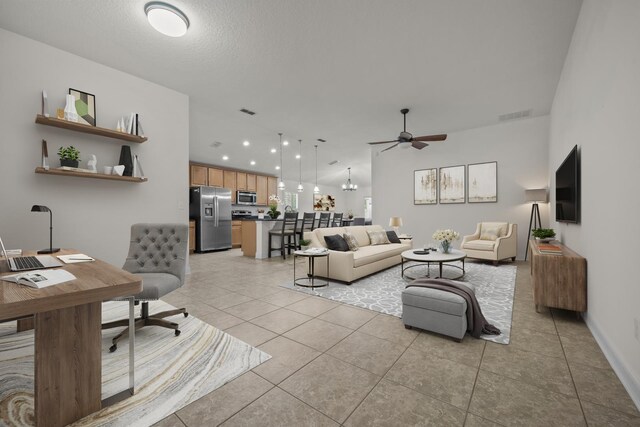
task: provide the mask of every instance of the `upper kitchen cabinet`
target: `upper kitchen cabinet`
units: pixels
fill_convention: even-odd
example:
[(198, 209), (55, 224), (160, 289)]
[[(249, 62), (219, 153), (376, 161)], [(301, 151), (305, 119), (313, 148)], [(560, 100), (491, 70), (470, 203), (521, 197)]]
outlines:
[(190, 165), (190, 186), (204, 186), (208, 185), (208, 179), (207, 167), (205, 166), (194, 165)]
[(257, 176), (254, 174), (247, 174), (247, 191), (250, 191), (257, 192)]
[(221, 169), (208, 167), (208, 185), (212, 187), (224, 187), (224, 183), (223, 170)]
[(247, 174), (243, 172), (237, 172), (236, 175), (236, 188), (237, 190), (246, 191), (247, 189)]
[(236, 171), (224, 170), (223, 177), (223, 187), (231, 190), (231, 199), (232, 203), (236, 203), (237, 177)]
[(268, 180), (267, 176), (258, 175), (257, 178), (256, 205), (268, 205)]
[(277, 178), (275, 177), (269, 176), (268, 178), (268, 182), (267, 189), (268, 194), (267, 198), (270, 195), (277, 195)]

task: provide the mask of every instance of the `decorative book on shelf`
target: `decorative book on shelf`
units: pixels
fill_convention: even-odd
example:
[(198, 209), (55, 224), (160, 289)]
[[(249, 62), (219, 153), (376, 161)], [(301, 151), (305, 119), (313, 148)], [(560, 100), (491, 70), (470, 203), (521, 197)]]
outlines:
[(538, 245), (538, 249), (542, 254), (561, 255), (563, 254), (562, 248), (556, 245), (541, 243), (539, 244)]

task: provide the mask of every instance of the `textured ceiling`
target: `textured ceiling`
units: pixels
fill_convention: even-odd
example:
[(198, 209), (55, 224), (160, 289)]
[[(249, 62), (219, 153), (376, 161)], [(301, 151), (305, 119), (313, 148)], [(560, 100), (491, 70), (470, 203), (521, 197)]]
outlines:
[[(298, 180), (297, 139), (303, 139), (303, 181), (314, 181), (313, 145), (318, 137), (328, 141), (319, 145), (320, 183), (337, 184), (346, 179), (346, 168), (351, 165), (354, 182), (370, 183), (370, 151), (365, 141), (394, 139), (402, 128), (401, 107), (410, 107), (407, 126), (414, 135), (447, 132), (498, 123), (498, 115), (531, 108), (534, 116), (548, 114), (581, 3), (575, 0), (171, 0), (190, 18), (191, 26), (185, 37), (174, 39), (159, 34), (147, 23), (143, 8), (145, 0), (1, 0), (0, 5), (0, 27), (188, 94), (191, 102), (190, 159), (221, 164), (221, 155), (230, 155), (229, 166), (273, 173), (279, 157), (268, 152), (277, 145), (280, 130), (292, 144), (285, 151), (285, 179)], [(407, 155), (429, 156), (429, 147), (421, 151), (407, 151)], [(238, 111), (242, 107), (258, 112), (250, 117)], [(244, 139), (252, 142), (249, 148), (241, 146)], [(340, 161), (335, 167), (326, 164), (333, 159)], [(216, 141), (223, 143), (217, 149), (210, 146)], [(255, 167), (248, 166), (251, 159), (257, 162)]]

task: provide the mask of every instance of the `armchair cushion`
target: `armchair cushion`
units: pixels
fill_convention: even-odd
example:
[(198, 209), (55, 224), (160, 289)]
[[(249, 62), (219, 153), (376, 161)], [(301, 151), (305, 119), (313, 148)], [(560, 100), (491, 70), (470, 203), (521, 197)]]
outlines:
[(484, 250), (489, 251), (493, 251), (496, 243), (494, 241), (486, 240), (471, 240), (473, 241), (468, 241), (464, 243), (463, 249)]
[(181, 286), (179, 278), (170, 273), (136, 273), (142, 278), (143, 286), (143, 291), (139, 294), (135, 295), (135, 300), (156, 300), (178, 288)]
[(506, 223), (482, 223), (481, 227), (480, 236), (480, 240), (495, 241), (497, 238), (505, 236), (507, 234), (508, 224)]

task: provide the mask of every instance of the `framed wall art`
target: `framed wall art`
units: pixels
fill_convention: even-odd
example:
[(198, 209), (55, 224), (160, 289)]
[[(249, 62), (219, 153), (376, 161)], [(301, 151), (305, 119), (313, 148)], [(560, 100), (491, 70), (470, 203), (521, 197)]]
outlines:
[(316, 194), (314, 197), (314, 211), (335, 211), (335, 197), (331, 195), (323, 195)]
[(437, 186), (438, 182), (437, 177), (437, 168), (431, 168), (433, 169), (415, 170), (414, 173), (414, 205), (424, 205), (437, 204)]
[(497, 202), (497, 161), (484, 163), (472, 164), (468, 164), (468, 203), (488, 203)]
[(96, 126), (96, 109), (95, 96), (85, 92), (70, 88), (69, 91), (69, 95), (73, 95), (76, 100), (75, 104), (78, 116), (78, 123), (94, 126)]
[(465, 185), (465, 165), (457, 166), (445, 167), (439, 168), (439, 204), (452, 204), (465, 203), (466, 190)]

